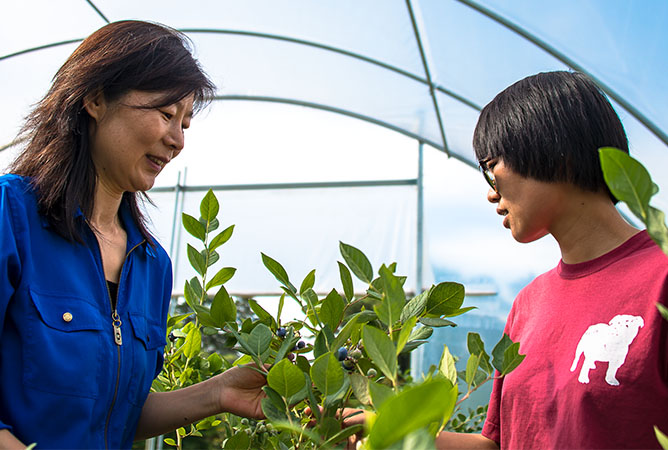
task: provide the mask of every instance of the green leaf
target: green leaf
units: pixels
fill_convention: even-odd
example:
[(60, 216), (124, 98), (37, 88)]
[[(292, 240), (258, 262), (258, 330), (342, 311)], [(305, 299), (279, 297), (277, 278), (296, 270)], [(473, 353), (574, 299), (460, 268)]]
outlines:
[(333, 330), (337, 329), (342, 319), (345, 306), (345, 302), (337, 292), (333, 288), (332, 290), (323, 301), (320, 309), (319, 316), (323, 323), (328, 325)]
[(313, 352), (316, 359), (327, 352), (336, 350), (332, 345), (335, 339), (333, 333), (327, 324), (321, 330), (317, 332), (314, 344), (314, 350)]
[[(226, 441), (223, 447), (224, 450), (246, 450), (250, 448), (251, 442), (250, 437), (244, 430), (238, 429), (236, 433), (229, 437)], [(285, 418), (282, 419), (285, 420)]]
[(668, 255), (668, 229), (665, 223), (665, 216), (664, 212), (650, 206), (648, 210), (648, 219), (646, 223), (648, 232), (652, 238), (661, 248), (664, 253)]
[(353, 299), (354, 295), (354, 291), (352, 279), (349, 269), (342, 263), (337, 261), (338, 266), (343, 289), (345, 297), (349, 303)]
[(480, 363), (480, 367), (488, 373), (494, 372), (489, 360), (489, 356), (485, 350), (484, 344), (479, 334), (477, 333), (469, 332), (467, 336), (467, 346), (470, 354), (477, 354), (481, 356)]
[(503, 372), (504, 358), (504, 354), (506, 350), (513, 342), (505, 332), (500, 340), (494, 348), (492, 352), (492, 358), (493, 356), (492, 364), (497, 371)]
[(201, 252), (203, 257), (204, 257), (207, 262), (207, 267), (210, 267), (216, 263), (219, 259), (219, 255), (217, 252), (213, 251), (208, 251), (208, 252), (205, 250)]
[(186, 281), (184, 285), (184, 297), (186, 302), (190, 307), (190, 308), (194, 310), (194, 306), (199, 303), (199, 298), (192, 287), (190, 282)]
[(304, 387), (305, 379), (301, 370), (295, 366), (287, 359), (283, 359), (271, 368), (267, 376), (267, 380), (268, 386), (272, 388), (284, 398), (288, 398), (297, 393)]
[(272, 315), (268, 312), (261, 306), (259, 304), (255, 299), (249, 299), (248, 302), (250, 307), (252, 311), (256, 314), (260, 321), (271, 324), (272, 326), (276, 327), (276, 322)]
[(457, 389), (447, 379), (439, 378), (430, 380), (416, 386), (407, 388), (396, 396), (388, 399), (379, 407), (376, 419), (372, 427), (368, 438), (371, 448), (386, 448), (413, 432), (434, 423), (442, 423), (447, 416), (452, 413), (457, 396)]
[(626, 153), (618, 149), (610, 147), (599, 148), (599, 155), (604, 178), (612, 194), (618, 199), (625, 202), (629, 206), (630, 210), (645, 223), (647, 219), (647, 212), (650, 197), (654, 194), (654, 186), (648, 171), (636, 160)]
[(176, 446), (176, 443), (174, 439), (170, 438), (165, 438), (164, 441), (167, 445), (174, 446)]
[(381, 407), (383, 403), (394, 395), (394, 391), (389, 387), (377, 382), (368, 379), (368, 387), (369, 393), (372, 403), (376, 410), (377, 410)]
[(668, 436), (662, 432), (655, 426), (654, 427), (655, 433), (658, 441), (661, 446), (664, 450), (668, 450)]
[(269, 398), (264, 398), (261, 402), (262, 411), (267, 418), (268, 419), (273, 422), (280, 421), (284, 421), (288, 419), (285, 409), (281, 409), (276, 406)]
[(187, 243), (187, 253), (188, 259), (192, 267), (196, 270), (199, 275), (204, 276), (206, 269), (206, 265), (205, 258), (191, 245)]
[(418, 340), (424, 340), (430, 338), (433, 333), (433, 328), (426, 326), (413, 329), (409, 337), (409, 341)]
[(374, 307), (374, 310), (382, 322), (389, 327), (392, 327), (400, 318), (401, 313), (405, 303), (405, 294), (397, 277), (383, 264), (379, 270), (381, 277), (384, 295), (380, 303)]
[(197, 304), (193, 306), (200, 324), (206, 327), (217, 327), (218, 325), (213, 319), (210, 314), (210, 310), (206, 307)]
[(168, 328), (173, 326), (179, 323), (185, 319), (186, 318), (192, 315), (192, 313), (184, 313), (186, 314), (182, 314), (174, 316), (170, 316), (167, 322), (167, 326)]
[(212, 222), (216, 217), (219, 211), (219, 203), (216, 197), (211, 189), (205, 194), (205, 195), (200, 204), (200, 211), (201, 217), (204, 221), (208, 222)]
[(303, 280), (299, 291), (300, 295), (304, 293), (307, 289), (309, 289), (313, 288), (315, 281), (315, 274), (316, 270), (314, 268)]
[(435, 440), (432, 434), (431, 435), (427, 428), (421, 428), (408, 434), (402, 439), (387, 449), (388, 450), (432, 450), (437, 447), (435, 445)]
[(281, 317), (285, 302), (285, 294), (284, 295), (283, 293), (279, 299), (279, 303), (277, 311), (276, 320), (280, 325), (280, 323)]
[(661, 315), (664, 319), (668, 321), (668, 307), (665, 306), (661, 304), (657, 303), (656, 305)]
[(511, 344), (504, 352), (503, 369), (501, 375), (504, 376), (511, 372), (523, 361), (526, 355), (519, 354), (520, 342)]
[(214, 297), (211, 306), (211, 317), (220, 329), (228, 322), (236, 322), (237, 312), (236, 302), (230, 297), (224, 286), (221, 286), (219, 290)]
[(439, 364), (438, 371), (447, 379), (455, 386), (457, 382), (457, 372), (454, 358), (449, 351), (447, 345), (444, 345), (444, 347), (441, 358)]
[(420, 317), (423, 313), (426, 308), (427, 303), (429, 299), (430, 294), (433, 289), (433, 286), (428, 290), (424, 291), (409, 301), (404, 307), (401, 314), (401, 321), (404, 322), (411, 317)]
[(404, 323), (398, 336), (396, 346), (396, 350), (397, 356), (401, 352), (408, 341), (417, 322), (417, 317), (412, 317)]
[[(307, 388), (307, 399), (311, 409), (312, 413), (315, 417), (316, 421), (320, 421), (322, 416), (321, 413), (318, 402), (313, 392), (312, 386), (312, 382), (307, 372), (303, 372), (305, 380), (305, 384)], [(301, 358), (305, 359), (304, 357)]]
[(431, 291), (428, 299), (425, 314), (438, 317), (443, 315), (447, 315), (454, 312), (460, 308), (464, 300), (465, 295), (464, 286), (458, 283), (452, 282), (443, 282), (435, 286)]
[(207, 229), (209, 233), (210, 234), (217, 229), (218, 229), (219, 225), (219, 223), (218, 219), (214, 218), (208, 223), (208, 227)]
[(405, 354), (409, 353), (421, 345), (426, 343), (429, 341), (425, 340), (412, 340), (414, 341), (409, 341), (404, 347), (404, 348), (401, 353), (401, 354)]
[(371, 399), (369, 391), (369, 382), (367, 377), (363, 376), (358, 373), (351, 373), (349, 376), (352, 389), (356, 399), (361, 403), (365, 405), (369, 405), (371, 403)]
[(473, 382), (479, 366), (480, 360), (480, 355), (476, 354), (471, 354), (468, 360), (466, 368), (465, 380), (466, 384), (470, 386)]
[(307, 314), (313, 326), (322, 326), (319, 316), (315, 308), (319, 301), (317, 295), (314, 291), (310, 288), (305, 290), (301, 296), (307, 303), (309, 308)]
[(214, 277), (208, 282), (206, 286), (206, 291), (212, 288), (223, 284), (230, 280), (235, 274), (237, 269), (232, 267), (224, 267), (218, 271)]
[(322, 355), (314, 361), (311, 367), (310, 374), (312, 381), (324, 396), (329, 396), (336, 393), (343, 386), (344, 378), (344, 372), (339, 361), (331, 351)]
[(206, 238), (205, 235), (205, 228), (197, 219), (192, 216), (182, 212), (182, 219), (183, 225), (187, 232), (202, 242), (204, 242)]
[(358, 249), (350, 245), (340, 242), (339, 247), (341, 253), (346, 263), (356, 277), (366, 283), (371, 283), (373, 276), (373, 269), (367, 257)]
[(290, 283), (288, 275), (282, 265), (275, 260), (268, 256), (263, 253), (261, 253), (263, 263), (268, 270), (273, 274), (275, 278), (293, 293), (297, 292), (295, 287)]
[(423, 317), (418, 320), (421, 324), (431, 327), (442, 327), (447, 326), (456, 327), (457, 324), (449, 320), (441, 318), (435, 317)]
[(330, 437), (327, 441), (322, 444), (322, 448), (332, 448), (335, 444), (345, 440), (349, 437), (363, 430), (365, 425), (359, 424), (346, 427), (337, 433)]
[(262, 323), (260, 323), (252, 330), (247, 341), (249, 346), (253, 351), (256, 355), (260, 356), (264, 354), (269, 348), (271, 341), (273, 335), (269, 327)]
[(200, 351), (201, 347), (201, 335), (199, 329), (194, 326), (188, 333), (185, 340), (184, 347), (184, 355), (188, 358), (192, 358), (198, 355)]
[(218, 353), (212, 353), (207, 359), (208, 363), (209, 361), (209, 366), (212, 373), (215, 373), (222, 369), (224, 363), (221, 357)]
[(343, 326), (334, 340), (332, 347), (334, 349), (341, 347), (349, 338), (351, 336), (353, 329), (360, 327), (360, 324), (358, 323), (359, 313), (357, 313), (349, 318), (345, 325)]
[(362, 338), (365, 350), (376, 366), (390, 379), (394, 382), (396, 381), (397, 362), (396, 349), (389, 336), (382, 331), (374, 327), (368, 325), (363, 328), (362, 334)]
[(231, 237), (234, 229), (234, 225), (231, 225), (220, 233), (215, 237), (211, 241), (209, 245), (209, 250), (214, 250), (216, 249), (228, 241)]

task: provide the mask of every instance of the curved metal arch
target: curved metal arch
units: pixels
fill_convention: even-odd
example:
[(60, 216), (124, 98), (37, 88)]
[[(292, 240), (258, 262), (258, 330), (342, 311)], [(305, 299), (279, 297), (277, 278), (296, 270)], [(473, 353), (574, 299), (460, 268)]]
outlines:
[(51, 48), (76, 43), (82, 42), (84, 40), (82, 38), (56, 42), (39, 46), (26, 49), (5, 55), (0, 56), (0, 61), (25, 54), (33, 52)]
[(316, 48), (336, 53), (356, 59), (378, 66), (396, 73), (405, 77), (421, 83), (450, 97), (478, 111), (482, 110), (481, 106), (469, 99), (429, 80), (413, 73), (387, 63), (358, 53), (332, 46), (316, 42), (281, 35), (241, 30), (224, 29), (202, 28), (184, 28), (179, 31), (193, 34), (200, 33), (236, 35), (269, 39), (287, 42)]
[(558, 50), (537, 37), (525, 29), (494, 12), (486, 8), (471, 0), (456, 0), (512, 31), (540, 48), (561, 62), (575, 70), (583, 73), (590, 77), (607, 95), (618, 103), (640, 122), (653, 134), (665, 144), (668, 146), (668, 135), (648, 118), (609, 86), (593, 75), (582, 66)]
[[(263, 96), (237, 95), (223, 95), (214, 97), (214, 101), (253, 101), (284, 104), (306, 107), (329, 112), (349, 117), (360, 120), (383, 127), (428, 145), (444, 152), (446, 151), (441, 144), (387, 122), (368, 116), (348, 110), (318, 103), (286, 98)], [(448, 156), (474, 168), (477, 168), (474, 163), (457, 154), (451, 153)]]
[[(283, 41), (316, 48), (336, 53), (357, 59), (386, 69), (413, 80), (419, 82), (448, 96), (478, 111), (481, 111), (481, 106), (469, 99), (429, 80), (395, 66), (388, 64), (376, 59), (365, 56), (361, 54), (339, 48), (316, 42), (279, 35), (241, 30), (206, 28), (183, 28), (178, 31), (190, 34), (223, 34), (262, 38)], [(49, 48), (83, 41), (83, 38), (58, 42), (30, 48), (9, 54), (0, 56), (0, 61), (24, 54)]]

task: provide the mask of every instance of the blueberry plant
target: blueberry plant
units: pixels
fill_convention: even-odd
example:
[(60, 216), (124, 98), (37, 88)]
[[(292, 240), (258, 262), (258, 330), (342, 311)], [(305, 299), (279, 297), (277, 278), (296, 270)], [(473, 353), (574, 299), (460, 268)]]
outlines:
[[(474, 308), (464, 306), (464, 286), (453, 282), (439, 283), (411, 298), (407, 297), (404, 287), (406, 277), (397, 274), (397, 264), (381, 265), (375, 272), (365, 253), (350, 245), (339, 243), (342, 260), (338, 262), (341, 285), (322, 296), (314, 291), (316, 270), (307, 273), (297, 288), (280, 262), (265, 254), (260, 254), (265, 267), (277, 280), (281, 291), (276, 316), (272, 315), (253, 299), (248, 300), (255, 317), (238, 320), (235, 302), (223, 285), (235, 274), (235, 268), (223, 267), (210, 276), (210, 268), (219, 261), (220, 247), (232, 237), (233, 225), (217, 234), (219, 203), (210, 190), (201, 201), (199, 219), (183, 213), (183, 227), (204, 246), (200, 250), (188, 244), (187, 256), (197, 275), (185, 283), (184, 298), (189, 310), (185, 313), (169, 317), (164, 370), (154, 382), (153, 389), (159, 391), (178, 389), (203, 380), (236, 365), (250, 364), (268, 378), (262, 408), (266, 419), (261, 421), (248, 420), (225, 414), (205, 419), (166, 438), (164, 442), (180, 449), (188, 436), (200, 436), (208, 429), (215, 428), (220, 434), (221, 446), (228, 449), (268, 448), (279, 449), (342, 448), (352, 434), (363, 434), (363, 448), (433, 448), (435, 434), (447, 427), (464, 432), (476, 429), (484, 416), (484, 406), (466, 415), (458, 412), (458, 405), (482, 384), (511, 372), (523, 359), (518, 346), (506, 336), (488, 353), (480, 336), (474, 333), (468, 335), (468, 357), (465, 370), (457, 372), (454, 357), (445, 345), (439, 364), (418, 378), (410, 374), (407, 362), (411, 352), (428, 341), (435, 327), (457, 326), (450, 319)], [(239, 356), (235, 361), (228, 361), (216, 352), (208, 353), (202, 350), (202, 335), (215, 335), (222, 345), (234, 348)], [(366, 425), (342, 426), (344, 408), (367, 412)], [(303, 317), (281, 317), (285, 301), (297, 302)], [(356, 294), (353, 288), (353, 276), (368, 286), (363, 294)]]
[[(599, 149), (601, 165), (606, 183), (614, 196), (626, 204), (634, 215), (644, 223), (650, 236), (660, 246), (664, 253), (668, 256), (668, 228), (665, 223), (665, 216), (664, 212), (650, 205), (650, 200), (659, 190), (658, 186), (653, 182), (647, 169), (638, 161), (626, 153), (616, 148), (607, 147)], [(668, 436), (655, 426), (655, 433), (660, 444), (664, 449), (668, 450)], [(658, 303), (657, 307), (664, 319), (668, 320), (668, 307)]]

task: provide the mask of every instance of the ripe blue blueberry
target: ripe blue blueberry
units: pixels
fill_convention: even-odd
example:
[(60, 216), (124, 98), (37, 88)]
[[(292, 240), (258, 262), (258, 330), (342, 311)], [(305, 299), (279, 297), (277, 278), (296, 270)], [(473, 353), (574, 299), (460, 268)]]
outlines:
[(306, 344), (304, 341), (299, 341), (297, 344), (297, 348), (300, 349), (301, 349), (305, 348)]
[(340, 347), (337, 352), (337, 357), (339, 361), (341, 361), (345, 360), (348, 355), (347, 349), (344, 347)]
[(278, 337), (283, 338), (286, 336), (287, 332), (285, 328), (283, 327), (281, 327), (277, 329), (276, 334)]

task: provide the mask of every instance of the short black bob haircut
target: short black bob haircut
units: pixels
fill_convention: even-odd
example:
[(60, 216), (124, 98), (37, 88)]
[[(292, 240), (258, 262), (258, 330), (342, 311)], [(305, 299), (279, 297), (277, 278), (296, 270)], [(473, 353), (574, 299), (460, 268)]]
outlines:
[(615, 147), (628, 153), (628, 142), (622, 123), (606, 97), (594, 82), (582, 73), (562, 71), (541, 73), (525, 78), (513, 84), (500, 93), (482, 110), (474, 133), (473, 146), (478, 161), (496, 157), (503, 160), (504, 164), (519, 175), (547, 182), (567, 182), (587, 191), (597, 192), (604, 191), (616, 202), (605, 183), (600, 165), (598, 149), (605, 146)]

